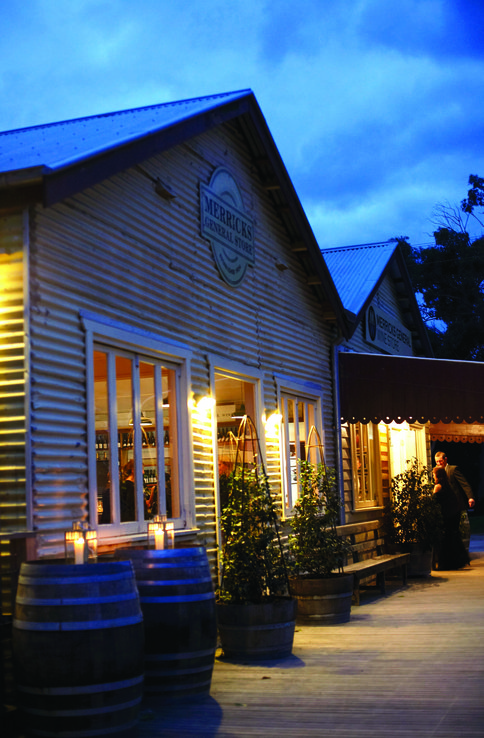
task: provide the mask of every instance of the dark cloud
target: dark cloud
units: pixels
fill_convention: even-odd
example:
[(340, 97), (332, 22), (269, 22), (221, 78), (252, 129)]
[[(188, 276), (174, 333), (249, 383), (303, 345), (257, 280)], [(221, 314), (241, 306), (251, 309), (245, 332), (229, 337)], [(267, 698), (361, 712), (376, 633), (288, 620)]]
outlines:
[(482, 57), (484, 53), (483, 35), (484, 29), (484, 3), (480, 0), (400, 0), (394, 3), (383, 3), (379, 0), (368, 0), (363, 3), (357, 25), (358, 33), (363, 43), (371, 43), (398, 50), (406, 54), (415, 54), (430, 55), (436, 58), (447, 59), (454, 57)]
[(483, 131), (484, 81), (483, 40), (484, 0), (299, 0), (184, 0), (183, 4), (162, 0), (72, 0), (63, 4), (56, 0), (2, 0), (2, 15), (0, 87), (0, 130), (251, 87), (255, 93), (317, 237), (334, 245), (376, 240), (404, 233), (419, 243), (429, 238), (431, 210), (438, 201), (460, 202), (465, 193), (469, 173), (484, 175)]

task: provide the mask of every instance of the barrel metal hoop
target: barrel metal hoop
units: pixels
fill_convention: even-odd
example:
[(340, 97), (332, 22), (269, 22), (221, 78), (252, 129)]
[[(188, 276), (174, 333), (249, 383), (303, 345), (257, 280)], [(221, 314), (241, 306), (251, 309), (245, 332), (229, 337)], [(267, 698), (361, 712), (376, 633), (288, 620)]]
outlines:
[(60, 579), (57, 577), (33, 577), (20, 573), (18, 581), (20, 584), (48, 586), (54, 585), (58, 586), (68, 584), (101, 583), (134, 579), (133, 571), (130, 569), (117, 574), (103, 575), (91, 575), (75, 577), (63, 577)]
[[(84, 728), (79, 730), (57, 731), (55, 734), (56, 738), (96, 738), (100, 736), (104, 736), (111, 735), (117, 738), (122, 730), (123, 733), (133, 730), (137, 725), (137, 720), (129, 720), (131, 721), (112, 727), (100, 728), (89, 730)], [(52, 738), (52, 731), (46, 731), (35, 728), (30, 728), (31, 736), (39, 736), (39, 738)]]
[(190, 585), (209, 584), (213, 586), (213, 581), (211, 577), (207, 577), (201, 578), (190, 579), (168, 580), (149, 580), (141, 578), (138, 578), (137, 583), (138, 587), (143, 586), (177, 586)]
[(292, 621), (290, 621), (283, 623), (276, 623), (260, 625), (229, 625), (223, 624), (223, 631), (239, 631), (243, 630), (252, 631), (258, 631), (273, 630), (289, 628), (294, 628), (296, 622)]
[(42, 622), (26, 621), (15, 619), (13, 621), (13, 627), (19, 630), (36, 631), (75, 631), (92, 630), (121, 627), (128, 625), (143, 623), (143, 618), (141, 614), (136, 616), (113, 619), (84, 621), (48, 622)]
[(193, 652), (182, 652), (184, 653), (177, 652), (167, 653), (149, 654), (145, 654), (145, 662), (156, 661), (168, 661), (184, 659), (200, 658), (214, 655), (216, 651), (216, 647), (211, 649), (201, 650)]
[(193, 602), (214, 599), (214, 592), (209, 593), (205, 593), (194, 595), (172, 596), (159, 596), (161, 597), (140, 596), (140, 603), (174, 603)]
[(110, 692), (142, 684), (144, 679), (143, 674), (132, 678), (108, 683), (98, 683), (72, 687), (34, 687), (19, 685), (16, 687), (23, 693), (46, 696), (65, 695), (88, 694), (95, 692), (97, 693), (104, 692)]
[(127, 594), (122, 594), (103, 597), (65, 598), (42, 598), (24, 597), (17, 595), (16, 602), (21, 605), (42, 606), (62, 606), (98, 604), (104, 604), (129, 601), (138, 599), (138, 594), (134, 591)]
[[(180, 682), (182, 683), (170, 684), (164, 684), (148, 683), (145, 688), (145, 691), (150, 694), (157, 694), (160, 696), (167, 694), (180, 693), (184, 691), (192, 691), (194, 686), (190, 682), (186, 683)], [(204, 681), (201, 680), (196, 683), (197, 691), (201, 692), (205, 688), (210, 688), (211, 682), (211, 678)]]

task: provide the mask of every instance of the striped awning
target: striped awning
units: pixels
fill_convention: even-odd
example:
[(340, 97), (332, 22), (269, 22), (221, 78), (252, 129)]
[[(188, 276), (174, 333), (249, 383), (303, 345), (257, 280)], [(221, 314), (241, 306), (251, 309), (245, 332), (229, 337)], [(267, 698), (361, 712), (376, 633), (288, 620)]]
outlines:
[(380, 422), (461, 423), (484, 423), (484, 363), (476, 362), (340, 352), (339, 356), (340, 412), (342, 422), (356, 423)]

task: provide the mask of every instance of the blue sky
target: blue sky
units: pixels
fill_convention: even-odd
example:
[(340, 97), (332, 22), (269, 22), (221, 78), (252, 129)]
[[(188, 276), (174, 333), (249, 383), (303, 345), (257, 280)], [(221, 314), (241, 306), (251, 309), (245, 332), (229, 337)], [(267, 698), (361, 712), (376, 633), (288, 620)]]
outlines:
[(413, 245), (432, 243), (433, 211), (436, 203), (458, 204), (466, 193), (469, 174), (484, 175), (484, 0), (300, 0), (21, 0), (3, 0), (0, 42), (0, 131), (245, 88), (253, 89), (321, 247), (366, 243), (406, 235)]

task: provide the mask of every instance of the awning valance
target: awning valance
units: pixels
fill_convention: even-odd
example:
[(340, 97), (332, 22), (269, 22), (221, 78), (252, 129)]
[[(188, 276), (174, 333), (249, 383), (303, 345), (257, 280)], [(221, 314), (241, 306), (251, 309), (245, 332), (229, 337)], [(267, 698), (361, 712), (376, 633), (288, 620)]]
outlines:
[(339, 352), (340, 407), (342, 422), (415, 422), (448, 423), (452, 421), (458, 423), (484, 422), (484, 363), (475, 362)]

